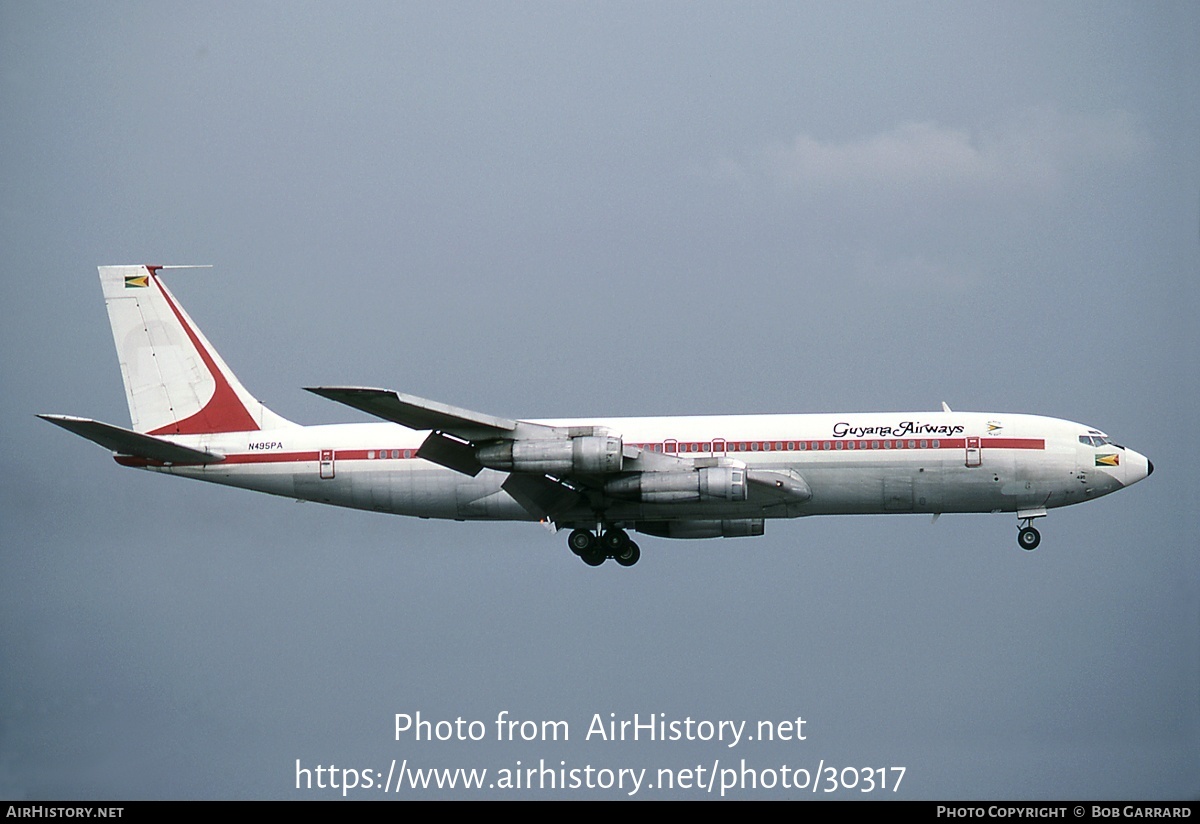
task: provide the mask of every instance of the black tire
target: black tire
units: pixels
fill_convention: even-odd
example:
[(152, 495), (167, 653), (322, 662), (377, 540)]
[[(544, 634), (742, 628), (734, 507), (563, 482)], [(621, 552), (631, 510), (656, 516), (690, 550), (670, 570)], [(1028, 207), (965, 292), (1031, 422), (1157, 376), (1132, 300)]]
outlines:
[(1027, 551), (1031, 551), (1035, 549), (1039, 546), (1041, 537), (1037, 529), (1031, 526), (1020, 529), (1018, 536), (1018, 543), (1021, 548)]
[(596, 541), (595, 537), (589, 530), (581, 529), (575, 529), (570, 534), (567, 540), (568, 546), (573, 553), (581, 557), (586, 553), (596, 548)]
[(608, 556), (603, 551), (592, 551), (579, 555), (586, 565), (597, 567), (601, 565), (606, 561)]
[(636, 564), (640, 558), (640, 548), (636, 543), (630, 540), (624, 550), (624, 551), (614, 556), (617, 563), (624, 567), (630, 567)]
[(609, 529), (604, 532), (600, 539), (602, 548), (610, 555), (615, 557), (624, 552), (630, 541), (624, 530), (618, 529)]

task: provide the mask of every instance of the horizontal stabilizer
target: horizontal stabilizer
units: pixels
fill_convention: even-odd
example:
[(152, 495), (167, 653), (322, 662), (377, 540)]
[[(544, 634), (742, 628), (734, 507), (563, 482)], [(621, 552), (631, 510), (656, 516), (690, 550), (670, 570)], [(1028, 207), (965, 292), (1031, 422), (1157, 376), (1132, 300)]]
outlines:
[(166, 464), (209, 464), (223, 461), (225, 456), (183, 446), (158, 437), (142, 434), (126, 429), (94, 420), (63, 415), (39, 414), (38, 417), (91, 441), (117, 454), (134, 456)]
[(397, 423), (414, 430), (433, 430), (449, 433), (467, 441), (485, 440), (512, 436), (518, 426), (516, 422), (389, 390), (352, 387), (305, 387), (308, 391), (355, 408), (385, 420)]

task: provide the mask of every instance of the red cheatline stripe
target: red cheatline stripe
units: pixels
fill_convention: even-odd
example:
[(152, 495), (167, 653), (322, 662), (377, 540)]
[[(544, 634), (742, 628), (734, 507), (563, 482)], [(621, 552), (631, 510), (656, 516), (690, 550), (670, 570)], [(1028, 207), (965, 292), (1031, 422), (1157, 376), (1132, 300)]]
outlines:
[[(847, 439), (801, 439), (797, 440), (777, 439), (762, 441), (731, 439), (725, 441), (724, 453), (764, 452), (870, 451), (892, 450), (966, 449), (966, 438), (947, 438), (931, 439), (926, 437), (915, 439), (909, 438)], [(705, 454), (711, 451), (712, 441), (681, 442), (636, 443), (630, 445), (665, 453), (668, 443), (673, 449), (666, 454)], [(1032, 438), (994, 438), (979, 438), (981, 449), (1024, 449), (1045, 450), (1045, 440)]]

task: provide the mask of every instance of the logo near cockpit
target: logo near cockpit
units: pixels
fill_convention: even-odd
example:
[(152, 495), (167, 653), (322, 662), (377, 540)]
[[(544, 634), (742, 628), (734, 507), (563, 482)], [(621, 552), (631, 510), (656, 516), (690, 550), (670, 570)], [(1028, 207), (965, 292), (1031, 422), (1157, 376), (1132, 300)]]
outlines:
[(1110, 454), (1097, 454), (1095, 457), (1095, 466), (1110, 466), (1112, 467), (1119, 466), (1120, 455), (1116, 453)]

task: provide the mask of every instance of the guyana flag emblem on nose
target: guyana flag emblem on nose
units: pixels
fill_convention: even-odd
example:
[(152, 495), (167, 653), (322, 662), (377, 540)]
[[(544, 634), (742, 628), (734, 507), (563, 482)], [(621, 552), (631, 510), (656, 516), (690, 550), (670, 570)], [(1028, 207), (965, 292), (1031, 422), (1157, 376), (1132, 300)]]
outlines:
[(1119, 466), (1119, 454), (1097, 454), (1095, 457), (1095, 466)]
[(148, 287), (148, 275), (139, 275), (137, 276), (128, 276), (124, 278), (124, 284), (125, 288), (144, 288)]

